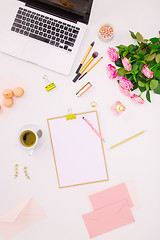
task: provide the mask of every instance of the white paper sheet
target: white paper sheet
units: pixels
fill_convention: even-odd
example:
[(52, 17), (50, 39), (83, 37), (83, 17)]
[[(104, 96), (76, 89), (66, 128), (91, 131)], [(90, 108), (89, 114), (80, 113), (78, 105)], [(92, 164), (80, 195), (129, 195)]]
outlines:
[(97, 136), (90, 126), (81, 118), (84, 117), (91, 123), (98, 132), (100, 132), (98, 117), (96, 110), (91, 112), (76, 114), (76, 119), (70, 120), (66, 120), (66, 116), (55, 118), (47, 119), (51, 140), (53, 151), (58, 180), (59, 188), (64, 187), (77, 185), (108, 180), (108, 176), (103, 146), (101, 139)]

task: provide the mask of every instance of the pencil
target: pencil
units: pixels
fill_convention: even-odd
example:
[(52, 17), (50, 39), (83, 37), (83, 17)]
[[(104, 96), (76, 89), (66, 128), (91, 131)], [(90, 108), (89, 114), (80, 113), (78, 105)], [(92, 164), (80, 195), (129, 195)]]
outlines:
[(76, 73), (78, 73), (86, 59), (91, 50), (95, 43), (96, 42), (92, 42), (89, 47), (81, 62), (76, 71)]
[(125, 142), (134, 138), (145, 132), (147, 130), (143, 130), (145, 131), (142, 131), (124, 140), (110, 147), (110, 149), (114, 149), (112, 148), (119, 146), (121, 144), (125, 143)]
[(101, 57), (93, 66), (80, 77), (79, 80), (82, 78), (94, 67), (103, 57)]

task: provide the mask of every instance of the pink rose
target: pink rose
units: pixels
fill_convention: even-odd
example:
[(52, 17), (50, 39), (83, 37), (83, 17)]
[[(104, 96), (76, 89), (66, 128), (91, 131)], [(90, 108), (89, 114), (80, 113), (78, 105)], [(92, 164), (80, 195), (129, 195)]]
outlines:
[(131, 99), (135, 101), (135, 102), (140, 104), (144, 104), (144, 100), (137, 95), (135, 94), (134, 93), (131, 97)]
[(147, 67), (147, 65), (144, 65), (142, 70), (140, 71), (148, 78), (153, 78), (154, 73), (148, 69), (150, 68)]
[(117, 76), (116, 68), (110, 64), (108, 64), (107, 69), (106, 67), (107, 73), (109, 78), (112, 79), (116, 78)]
[(108, 53), (108, 54), (110, 61), (114, 62), (118, 60), (119, 57), (117, 52), (114, 48), (110, 47), (109, 46)]
[(131, 71), (132, 67), (128, 59), (125, 57), (126, 58), (122, 59), (122, 63), (126, 71)]
[(130, 97), (130, 91), (127, 89), (122, 88), (120, 85), (119, 86), (121, 93), (125, 95), (126, 96)]
[(129, 79), (126, 78), (122, 75), (119, 79), (119, 84), (121, 88), (128, 90), (133, 88), (133, 84), (131, 83)]

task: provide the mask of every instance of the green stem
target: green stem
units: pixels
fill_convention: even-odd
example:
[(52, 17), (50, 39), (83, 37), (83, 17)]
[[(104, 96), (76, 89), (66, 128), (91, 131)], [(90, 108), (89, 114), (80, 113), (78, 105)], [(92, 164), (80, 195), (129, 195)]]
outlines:
[(139, 96), (141, 98), (142, 93), (146, 90), (144, 89)]
[(128, 62), (130, 62), (131, 63), (137, 61), (137, 59), (134, 60)]
[(133, 74), (133, 79), (134, 77), (135, 82), (137, 82), (137, 80), (135, 76), (135, 74)]
[(160, 63), (156, 64), (152, 67), (151, 66), (150, 71), (154, 68), (158, 66)]

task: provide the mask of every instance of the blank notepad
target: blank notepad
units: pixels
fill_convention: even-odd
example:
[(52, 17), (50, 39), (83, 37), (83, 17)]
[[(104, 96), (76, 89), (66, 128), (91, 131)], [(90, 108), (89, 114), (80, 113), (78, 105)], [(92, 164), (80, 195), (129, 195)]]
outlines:
[(108, 180), (108, 176), (103, 144), (101, 140), (82, 118), (83, 117), (87, 118), (97, 131), (100, 132), (98, 115), (96, 111), (92, 111), (90, 112), (76, 114), (76, 119), (66, 120), (66, 117), (64, 116), (48, 119), (47, 120), (49, 129), (55, 164), (57, 174), (58, 182), (60, 188), (78, 185), (96, 182), (104, 181)]

